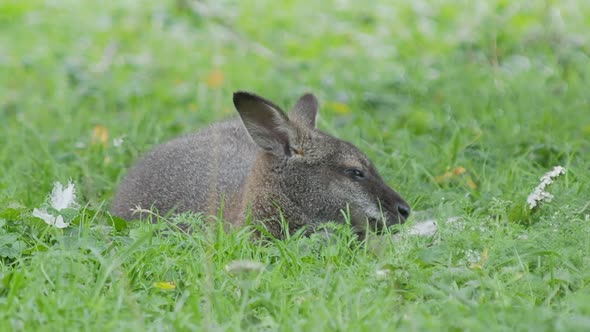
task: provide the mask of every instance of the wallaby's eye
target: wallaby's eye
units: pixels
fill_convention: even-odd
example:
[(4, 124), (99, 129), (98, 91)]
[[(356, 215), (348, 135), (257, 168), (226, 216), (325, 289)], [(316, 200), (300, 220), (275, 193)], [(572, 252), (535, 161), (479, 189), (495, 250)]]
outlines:
[(358, 180), (363, 180), (365, 177), (364, 173), (360, 170), (356, 169), (348, 169), (344, 172), (346, 172), (346, 174), (354, 180), (360, 181)]

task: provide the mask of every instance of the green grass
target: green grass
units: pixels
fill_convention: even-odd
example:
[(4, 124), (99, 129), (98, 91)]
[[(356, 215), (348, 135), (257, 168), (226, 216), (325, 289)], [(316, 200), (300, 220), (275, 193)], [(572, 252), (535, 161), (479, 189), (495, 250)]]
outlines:
[[(0, 331), (151, 330), (226, 330), (361, 331), (421, 330), (584, 331), (590, 326), (590, 135), (590, 2), (579, 0), (553, 1), (219, 1), (64, 1), (9, 0), (0, 2)], [(182, 220), (197, 224), (198, 231), (188, 235), (168, 223), (121, 223), (108, 217), (108, 204), (125, 170), (152, 145), (234, 114), (230, 93), (240, 89), (257, 92), (287, 108), (305, 91), (314, 91), (322, 101), (320, 128), (358, 145), (375, 163), (386, 180), (418, 210), (411, 223), (425, 217), (439, 219), (439, 232), (431, 237), (401, 236), (397, 242), (386, 237), (359, 244), (345, 228), (337, 227), (334, 241), (298, 236), (264, 245), (250, 241), (247, 229), (226, 232), (201, 218), (187, 216)], [(64, 183), (71, 178), (76, 185), (82, 210), (74, 214), (71, 228), (54, 229), (31, 215), (41, 205), (57, 180)], [(526, 209), (526, 199), (544, 173), (558, 164), (569, 170), (548, 189), (556, 197), (533, 211)], [(237, 271), (226, 268), (236, 259), (263, 263), (263, 270)], [(462, 166), (467, 173), (437, 181), (441, 175)], [(92, 134), (98, 127), (109, 134), (104, 144)], [(112, 139), (125, 136), (123, 146), (113, 146)], [(444, 222), (451, 216), (461, 217), (457, 223)]]

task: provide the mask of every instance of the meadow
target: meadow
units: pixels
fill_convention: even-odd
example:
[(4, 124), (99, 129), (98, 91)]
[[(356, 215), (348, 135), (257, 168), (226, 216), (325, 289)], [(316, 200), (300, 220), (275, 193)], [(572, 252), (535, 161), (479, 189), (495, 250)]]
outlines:
[[(491, 331), (589, 331), (590, 320), (590, 2), (581, 0), (545, 1), (468, 0), (324, 1), (208, 1), (186, 0), (145, 1), (3, 0), (0, 4), (0, 331)], [(383, 236), (359, 242), (345, 225), (327, 224), (336, 233), (329, 242), (324, 237), (294, 235), (282, 241), (253, 242), (250, 227), (224, 232), (222, 223), (191, 214), (154, 222), (127, 223), (108, 214), (110, 201), (128, 167), (155, 144), (236, 115), (230, 96), (236, 89), (257, 92), (287, 109), (305, 92), (314, 92), (321, 101), (319, 128), (357, 145), (372, 159), (386, 181), (407, 199), (414, 211), (408, 223)], [(544, 189), (552, 195), (532, 208), (527, 200), (544, 175), (558, 165), (566, 170)], [(75, 185), (75, 203), (58, 210), (49, 197), (57, 182), (66, 185)], [(436, 234), (415, 236), (408, 227), (428, 219), (437, 220)], [(40, 220), (35, 209), (60, 217), (67, 227), (59, 228)], [(194, 232), (179, 230), (178, 223), (193, 224)]]

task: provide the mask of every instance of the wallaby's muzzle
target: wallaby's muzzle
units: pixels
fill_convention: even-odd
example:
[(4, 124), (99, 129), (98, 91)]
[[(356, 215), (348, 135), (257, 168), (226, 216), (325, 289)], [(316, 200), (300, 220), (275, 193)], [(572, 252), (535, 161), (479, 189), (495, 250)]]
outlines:
[(382, 216), (381, 220), (372, 220), (369, 217), (369, 221), (374, 224), (375, 230), (378, 233), (383, 233), (388, 228), (397, 224), (403, 224), (409, 217), (411, 209), (409, 205), (399, 194), (386, 185), (382, 190), (381, 198), (379, 198), (380, 210)]

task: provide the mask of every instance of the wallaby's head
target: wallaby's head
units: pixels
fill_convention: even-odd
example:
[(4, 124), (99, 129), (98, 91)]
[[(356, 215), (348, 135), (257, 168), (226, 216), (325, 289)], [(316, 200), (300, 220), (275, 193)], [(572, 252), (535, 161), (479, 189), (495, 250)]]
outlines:
[[(247, 92), (235, 92), (233, 101), (251, 138), (261, 149), (257, 158), (264, 163), (256, 163), (252, 172), (267, 172), (257, 177), (273, 183), (271, 187), (274, 194), (283, 195), (303, 213), (309, 221), (343, 221), (346, 213), (349, 213), (352, 226), (357, 232), (362, 234), (368, 225), (370, 229), (379, 232), (394, 224), (403, 223), (409, 215), (410, 208), (400, 195), (385, 183), (369, 159), (357, 148), (351, 144), (324, 133), (316, 129), (316, 119), (318, 111), (318, 103), (315, 95), (307, 94), (302, 96), (288, 115), (273, 103), (258, 96)], [(264, 164), (265, 170), (255, 169)]]

